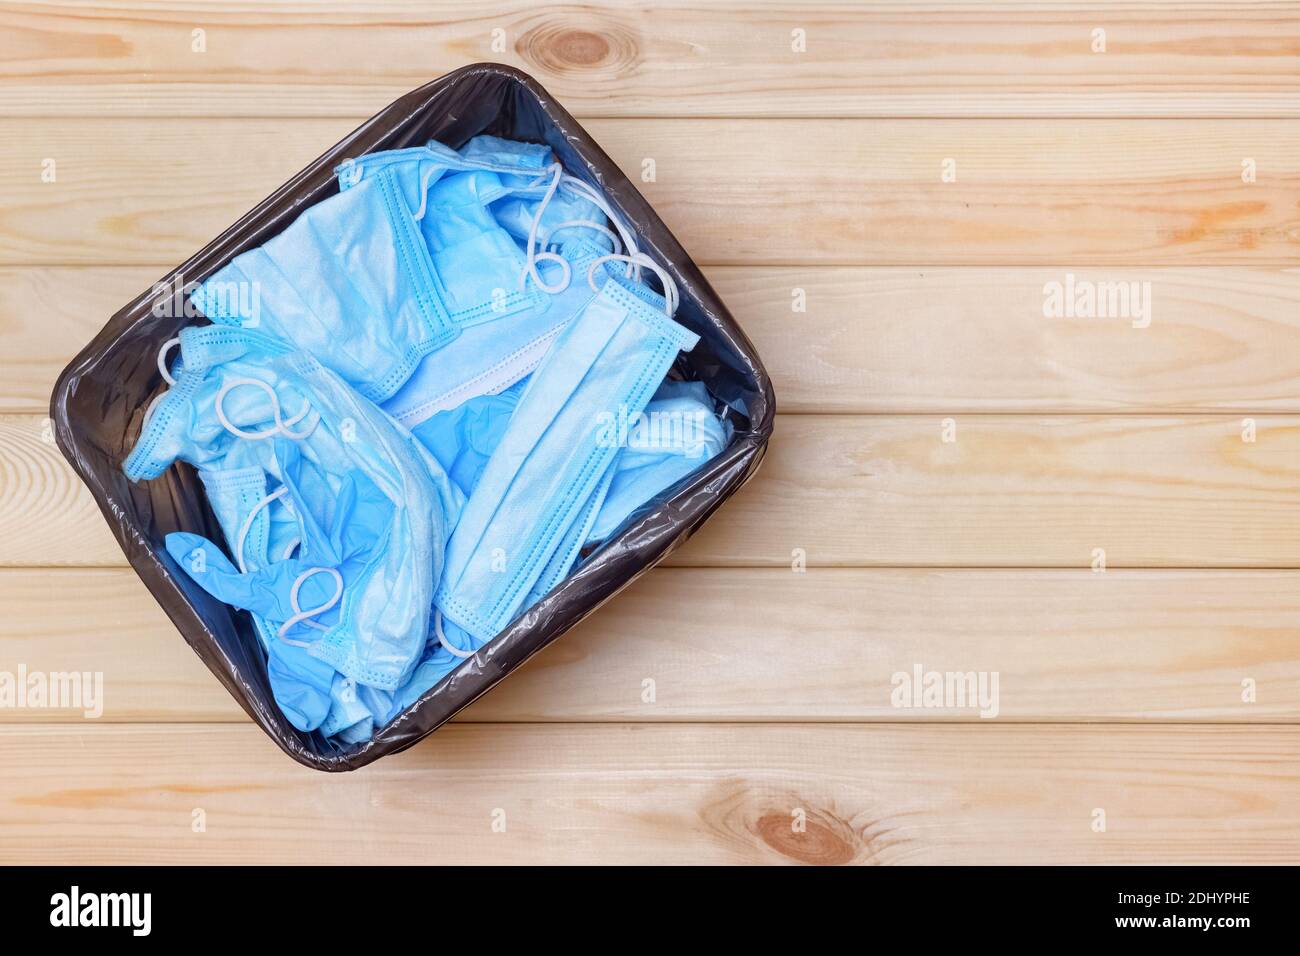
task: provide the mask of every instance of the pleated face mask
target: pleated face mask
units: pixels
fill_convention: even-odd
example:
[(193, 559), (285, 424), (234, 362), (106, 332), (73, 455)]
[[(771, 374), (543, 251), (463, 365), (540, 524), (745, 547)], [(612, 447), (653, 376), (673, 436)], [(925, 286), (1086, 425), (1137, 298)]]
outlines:
[(344, 163), (338, 170), (340, 193), (307, 209), (294, 223), (262, 246), (241, 254), (192, 292), (193, 303), (215, 323), (260, 329), (313, 355), (408, 427), (473, 397), (497, 393), (533, 371), (562, 328), (595, 292), (571, 278), (584, 272), (593, 260), (620, 248), (620, 236), (608, 227), (607, 206), (595, 190), (565, 173), (546, 147), (482, 136), (471, 140), (459, 154), (440, 144), (370, 154)]
[[(382, 406), (400, 422), (412, 429), (431, 416), (481, 396), (497, 394), (525, 377), (539, 364), (565, 324), (584, 308), (596, 291), (585, 282), (573, 282), (597, 259), (619, 248), (619, 237), (608, 227), (603, 200), (589, 198), (590, 187), (565, 175), (547, 147), (478, 136), (461, 149), (461, 161), (484, 168), (443, 177), (422, 195), (430, 210), (421, 221), (427, 243), (438, 262), (462, 256), (480, 261), (475, 269), (464, 263), (453, 270), (486, 297), (489, 283), (481, 277), (482, 246), (490, 235), (493, 249), (510, 248), (516, 257), (509, 266), (502, 257), (494, 276), (513, 268), (508, 291), (492, 287), (493, 307), (457, 317), (458, 337), (424, 357), (408, 381)], [(463, 241), (461, 227), (471, 221), (476, 240)], [(446, 148), (432, 142), (428, 148), (436, 153)], [(528, 296), (522, 308), (515, 308), (519, 296)]]
[[(123, 469), (131, 480), (156, 477), (177, 458), (199, 467), (210, 488), (221, 489), (220, 474), (261, 471), (263, 495), (244, 492), (232, 499), (217, 493), (213, 504), (238, 568), (234, 567), (210, 541), (181, 532), (168, 537), (168, 548), (197, 582), (223, 601), (259, 615), (277, 640), (295, 644), (350, 679), (389, 691), (404, 684), (427, 640), (431, 599), (452, 514), (459, 510), (462, 498), (434, 459), (410, 435), (315, 360), (255, 331), (214, 326), (183, 330), (173, 384), (148, 410), (141, 437)], [(264, 565), (249, 565), (248, 543), (251, 534), (258, 534), (254, 560), (265, 552)], [(258, 515), (283, 505), (291, 510), (259, 525)]]
[[(456, 338), (462, 325), (488, 317), (505, 317), (540, 302), (538, 291), (519, 287), (524, 261), (517, 244), (486, 210), (486, 203), (501, 193), (499, 177), (437, 144), (374, 154), (349, 161), (338, 169), (340, 193), (308, 208), (290, 226), (261, 246), (241, 254), (193, 290), (193, 303), (215, 323), (262, 330), (315, 356), (373, 402), (382, 403), (400, 389), (423, 358)], [(529, 175), (530, 166), (505, 167), (503, 172)]]
[[(670, 319), (665, 301), (606, 267), (600, 291), (565, 329), (532, 376), (499, 443), (488, 462), (448, 545), (445, 569), (436, 602), (443, 616), (478, 641), (490, 640), (513, 619), (550, 568), (567, 570), (586, 536), (602, 486), (608, 489), (610, 465), (618, 452), (617, 444), (601, 439), (603, 421), (640, 412), (660, 384), (679, 351), (692, 349), (698, 337)], [(593, 283), (602, 263), (589, 272)]]

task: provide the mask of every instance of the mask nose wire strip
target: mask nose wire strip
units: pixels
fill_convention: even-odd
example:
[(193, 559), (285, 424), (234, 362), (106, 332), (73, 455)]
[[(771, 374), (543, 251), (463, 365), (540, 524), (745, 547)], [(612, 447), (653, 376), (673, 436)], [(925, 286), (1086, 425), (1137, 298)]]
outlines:
[[(310, 412), (310, 405), (305, 402), (303, 408), (298, 414), (287, 420), (282, 418), (281, 409), (278, 397), (270, 385), (258, 379), (242, 378), (235, 378), (228, 381), (219, 392), (215, 401), (215, 412), (223, 427), (232, 434), (238, 437), (250, 440), (263, 440), (279, 434), (294, 440), (301, 440), (309, 437), (314, 428), (314, 423), (301, 432), (290, 431), (289, 427), (303, 420)], [(230, 390), (240, 386), (251, 386), (259, 388), (266, 393), (272, 402), (275, 425), (261, 432), (251, 432), (241, 429), (230, 422), (224, 410), (224, 401)]]
[(463, 659), (474, 657), (475, 651), (464, 651), (456, 647), (448, 642), (443, 629), (442, 620), (442, 613), (440, 609), (435, 608), (434, 625), (436, 636), (441, 646), (457, 657)]

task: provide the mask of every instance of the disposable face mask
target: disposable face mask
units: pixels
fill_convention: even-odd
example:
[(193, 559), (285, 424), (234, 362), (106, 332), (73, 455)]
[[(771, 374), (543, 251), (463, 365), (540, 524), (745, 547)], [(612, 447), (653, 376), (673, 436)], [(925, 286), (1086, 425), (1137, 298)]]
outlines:
[[(712, 402), (702, 382), (665, 381), (641, 414), (624, 421), (623, 427), (604, 426), (604, 437), (620, 446), (610, 474), (610, 484), (582, 546), (607, 539), (631, 513), (665, 489), (708, 462), (728, 446), (733, 430), (730, 423), (714, 414)], [(468, 498), (506, 429), (527, 379), (500, 394), (475, 398), (454, 409), (439, 413), (412, 430), (414, 435), (440, 463), (453, 482)]]
[(527, 243), (531, 235), (544, 246), (549, 242), (571, 239), (581, 231), (585, 238), (603, 252), (615, 251), (616, 241), (606, 229), (605, 207), (592, 200), (580, 180), (562, 173), (556, 190), (548, 190), (556, 171), (549, 149), (544, 146), (501, 139), (487, 134), (473, 138), (460, 152), (462, 158), (501, 167), (516, 165), (530, 168), (532, 176), (502, 174), (498, 177), (496, 191), (481, 191), (496, 222), (520, 243)]
[(608, 491), (586, 539), (586, 546), (609, 538), (636, 509), (722, 452), (730, 442), (733, 430), (730, 423), (716, 416), (704, 385), (700, 382), (665, 382), (641, 414), (627, 422), (625, 432), (613, 437), (621, 447)]
[[(471, 139), (460, 149), (459, 154), (464, 160), (492, 167), (513, 167), (523, 176), (529, 171), (537, 173), (545, 169), (551, 161), (551, 150), (546, 145), (506, 139), (488, 134), (481, 134)], [(430, 146), (438, 145), (435, 141), (431, 141)]]
[[(544, 293), (543, 301), (506, 318), (485, 315), (483, 322), (463, 326), (460, 338), (427, 356), (403, 389), (383, 406), (402, 423), (412, 428), (437, 412), (453, 408), (473, 397), (497, 393), (533, 371), (546, 353), (564, 324), (586, 307), (597, 288), (590, 278), (596, 265), (612, 260), (627, 260), (626, 277), (639, 282), (642, 266), (655, 267), (636, 249), (635, 238), (596, 190), (565, 172), (546, 147), (479, 135), (461, 150), (461, 159), (495, 171), (489, 181), (485, 172), (473, 173), (475, 199), (488, 204), (497, 227), (522, 244), (524, 266), (519, 275), (519, 285)], [(675, 308), (676, 287), (669, 281), (664, 289), (670, 300), (670, 311)], [(442, 205), (438, 215), (424, 218), (425, 224), (443, 221)], [(437, 187), (426, 195), (429, 203), (437, 202)], [(440, 241), (430, 235), (431, 247)]]
[[(490, 235), (494, 246), (514, 250), (515, 258), (509, 266), (502, 258), (492, 276), (499, 282), (503, 270), (513, 269), (512, 278), (522, 295), (527, 288), (533, 297), (523, 309), (512, 309), (501, 288), (492, 288), (493, 307), (472, 316), (458, 317), (459, 337), (426, 356), (406, 384), (384, 404), (385, 410), (410, 429), (440, 411), (450, 410), (477, 396), (497, 394), (535, 370), (564, 325), (596, 294), (590, 283), (572, 281), (617, 246), (617, 239), (599, 205), (577, 194), (564, 175), (547, 148), (480, 135), (460, 151), (463, 162), (485, 165), (490, 169), (459, 173), (437, 182), (423, 197), (433, 212), (422, 219), (429, 247), (449, 255), (465, 249), (467, 258), (483, 260), (482, 244)], [(481, 239), (454, 246), (446, 234), (449, 227), (465, 228)], [(503, 198), (514, 203), (505, 224), (514, 226), (514, 239), (500, 218)], [(453, 271), (469, 277), (479, 274), (463, 263)], [(515, 244), (516, 237), (525, 246), (522, 254)], [(454, 188), (458, 191), (454, 200), (445, 195)], [(431, 142), (430, 150), (445, 149)], [(480, 295), (490, 294), (485, 284)]]
[[(313, 355), (372, 401), (383, 402), (405, 383), (422, 358), (455, 339), (462, 323), (511, 314), (539, 302), (538, 291), (518, 286), (523, 262), (516, 244), (485, 210), (477, 177), (453, 175), (477, 169), (448, 148), (431, 146), (373, 154), (344, 164), (339, 170), (340, 193), (308, 208), (288, 228), (264, 244), (237, 257), (194, 290), (192, 300), (215, 323), (260, 329)], [(439, 207), (432, 210), (428, 201), (431, 191)], [(520, 172), (518, 165), (504, 168), (504, 172)]]
[(569, 576), (582, 549), (611, 535), (631, 513), (674, 482), (695, 470), (726, 447), (731, 435), (730, 426), (714, 416), (703, 383), (664, 382), (641, 414), (610, 416), (601, 425), (597, 443), (613, 443), (619, 451), (582, 511), (562, 540), (523, 604), (525, 610)]
[[(732, 426), (717, 416), (702, 382), (664, 382), (640, 416), (632, 416), (623, 429), (606, 429), (601, 439), (619, 443), (619, 452), (542, 571), (519, 611), (524, 611), (569, 575), (581, 549), (608, 538), (638, 507), (721, 452), (730, 442)], [(439, 414), (415, 430), (415, 434), (444, 465), (462, 491), (471, 495), (490, 455), (502, 438), (523, 389), (518, 386), (501, 395), (476, 399), (455, 410)], [(392, 719), (474, 653), (484, 643), (435, 610), (434, 633), (425, 654), (407, 685), (392, 695), (390, 709), (378, 720), (380, 725)]]
[[(211, 544), (190, 536), (177, 538), (177, 551), (206, 550), (206, 573), (195, 580), (220, 598), (275, 623), (279, 640), (303, 644), (313, 656), (359, 682), (391, 690), (403, 685), (418, 660), (427, 637), (432, 589), (440, 570), (439, 557), (448, 532), (446, 514), (460, 509), (460, 497), (434, 459), (406, 432), (313, 359), (254, 332), (215, 326), (181, 332), (182, 359), (172, 388), (153, 407), (125, 469), (132, 479), (155, 477), (177, 457), (209, 470), (229, 465), (262, 468), (272, 489), (255, 507), (264, 509), (280, 498), (290, 500), (301, 538), (292, 557), (270, 553), (266, 567), (242, 568), (234, 575)], [(241, 548), (256, 518), (243, 514), (238, 530), (222, 522), (237, 562), (247, 563)]]
[(215, 323), (263, 331), (316, 357), (372, 401), (384, 401), (406, 380), (422, 356), (451, 340), (457, 333), (437, 288), (418, 225), (407, 210), (396, 175), (390, 170), (309, 208), (290, 226), (263, 245), (238, 256), (191, 293), (195, 305)]
[(481, 642), (492, 638), (511, 621), (603, 481), (618, 450), (613, 443), (597, 441), (600, 414), (636, 414), (647, 404), (680, 349), (692, 349), (698, 337), (668, 318), (659, 298), (607, 271), (601, 291), (564, 330), (528, 383), (498, 447), (490, 459), (448, 545), (444, 573), (436, 601), (443, 616)]
[[(412, 429), (439, 412), (453, 409), (478, 396), (497, 394), (530, 374), (542, 361), (568, 323), (587, 306), (596, 293), (587, 282), (570, 281), (555, 293), (543, 293), (539, 305), (511, 316), (464, 327), (457, 339), (425, 358), (407, 383), (382, 407), (402, 424)], [(565, 244), (560, 253), (572, 273), (582, 275), (603, 253), (580, 238)], [(562, 271), (551, 262), (540, 265), (540, 275), (557, 281)]]

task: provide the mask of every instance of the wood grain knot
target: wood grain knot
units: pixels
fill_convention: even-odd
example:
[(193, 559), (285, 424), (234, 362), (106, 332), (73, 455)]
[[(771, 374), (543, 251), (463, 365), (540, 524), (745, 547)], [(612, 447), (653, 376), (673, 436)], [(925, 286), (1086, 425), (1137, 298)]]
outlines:
[(590, 18), (584, 18), (583, 25), (579, 27), (552, 22), (533, 27), (521, 36), (517, 44), (518, 52), (535, 68), (557, 74), (588, 74), (598, 71), (620, 72), (636, 65), (639, 46), (637, 36), (621, 23), (593, 24)]
[(774, 811), (766, 813), (755, 821), (753, 832), (770, 847), (783, 855), (802, 863), (813, 865), (843, 865), (853, 862), (861, 848), (861, 842), (852, 826), (832, 814), (811, 808), (806, 811), (806, 817), (798, 827), (793, 824), (791, 813)]

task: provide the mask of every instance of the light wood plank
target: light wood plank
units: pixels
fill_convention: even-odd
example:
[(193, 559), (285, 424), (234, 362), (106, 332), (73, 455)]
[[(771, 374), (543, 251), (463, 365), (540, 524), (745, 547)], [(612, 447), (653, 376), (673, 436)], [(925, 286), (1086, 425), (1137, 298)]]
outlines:
[[(1243, 441), (1243, 419), (1237, 416), (1151, 417), (959, 416), (953, 419), (956, 441), (944, 442), (945, 420), (938, 417), (780, 416), (769, 453), (758, 475), (669, 561), (676, 565), (789, 567), (796, 559), (819, 566), (1089, 567), (1103, 548), (1109, 567), (1300, 567), (1300, 516), (1294, 504), (1300, 463), (1300, 418), (1257, 415), (1254, 442)], [(0, 415), (0, 565), (120, 566), (123, 560), (90, 498), (47, 437), (49, 422), (37, 416)]]
[[(5, 3), (6, 50), (0, 61), (0, 110), (11, 115), (369, 115), (404, 92), (467, 62), (504, 61), (532, 73), (577, 116), (727, 115), (1049, 116), (1296, 115), (1300, 109), (1300, 14), (1288, 3), (1095, 3), (1016, 2), (995, 4), (862, 2), (821, 10), (788, 0), (702, 4), (673, 0), (648, 7), (633, 0), (578, 5), (496, 2), (468, 5), (440, 0), (383, 0), (379, 2), (230, 2), (197, 8), (185, 3), (108, 0), (96, 3)], [(1105, 53), (1092, 52), (1095, 28), (1106, 29)], [(193, 52), (195, 28), (206, 30), (203, 53)], [(805, 31), (805, 50), (794, 52), (792, 30)]]
[[(977, 707), (920, 709), (894, 707), (893, 692), (919, 664), (923, 671), (997, 673), (997, 718), (1003, 721), (1300, 721), (1300, 572), (998, 571), (921, 571), (814, 569), (801, 575), (782, 570), (660, 569), (653, 571), (462, 714), (460, 721), (709, 721), (986, 720)], [(245, 715), (186, 645), (133, 572), (126, 570), (0, 570), (0, 669), (11, 674), (102, 673), (103, 697), (86, 701), (105, 722), (246, 722)], [(86, 707), (0, 709), (0, 722), (81, 721)], [(1255, 700), (1242, 701), (1249, 680)]]
[[(479, 725), (449, 727), (414, 748), (352, 775), (328, 777), (293, 764), (253, 727), (199, 725), (0, 728), (0, 863), (577, 863), (616, 859), (624, 863), (1241, 863), (1300, 862), (1300, 729), (1287, 727), (1095, 727), (1000, 725), (989, 726)], [(1105, 811), (1106, 833), (1091, 829), (1097, 809)], [(196, 809), (203, 811), (204, 832), (193, 832)], [(802, 833), (792, 826), (799, 810), (807, 823)]]
[[(826, 120), (600, 119), (588, 124), (594, 137), (640, 184), (647, 198), (702, 264), (781, 265), (1096, 265), (1294, 265), (1300, 262), (1300, 125), (1288, 120), (1147, 121), (1129, 120)], [(0, 155), (0, 185), (8, 197), (0, 218), (0, 264), (149, 264), (180, 262), (356, 125), (348, 119), (223, 119), (0, 119), (0, 141), (18, 145)], [(1256, 161), (1258, 181), (1242, 183), (1242, 160)], [(956, 160), (956, 182), (941, 182), (944, 159)], [(654, 159), (656, 182), (640, 183), (645, 159)], [(45, 159), (55, 159), (56, 182), (41, 181)]]
[(17, 267), (0, 267), (0, 410), (47, 413), (56, 379), (63, 368), (98, 333), (112, 315), (166, 272), (165, 268), (146, 266), (118, 267)]
[[(1101, 269), (1024, 268), (754, 268), (717, 266), (707, 273), (755, 344), (773, 379), (781, 411), (808, 413), (1107, 412), (1300, 411), (1300, 271), (1232, 267)], [(1046, 288), (1067, 283), (1072, 275), (1077, 285), (1135, 284), (1150, 313), (1094, 318), (1045, 318)], [(796, 290), (803, 290), (806, 312), (794, 312)]]
[[(1300, 412), (1300, 270), (1223, 267), (1066, 270), (1051, 268), (954, 267), (937, 269), (713, 266), (706, 273), (755, 344), (772, 375), (783, 412), (897, 413), (1158, 411), (1188, 413), (1218, 410)], [(160, 266), (90, 267), (0, 267), (0, 411), (45, 412), (56, 375), (116, 310), (150, 286), (165, 270)], [(1140, 317), (1044, 318), (1045, 287), (1071, 276), (1079, 283), (1150, 282), (1150, 325)], [(794, 312), (796, 289), (804, 292), (806, 312)]]

